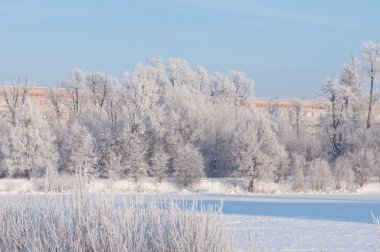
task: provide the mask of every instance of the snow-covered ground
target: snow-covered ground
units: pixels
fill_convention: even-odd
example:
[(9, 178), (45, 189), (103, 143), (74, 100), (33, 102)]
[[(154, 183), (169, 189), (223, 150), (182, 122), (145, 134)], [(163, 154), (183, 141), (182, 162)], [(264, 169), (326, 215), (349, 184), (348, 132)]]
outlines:
[(290, 218), (267, 216), (236, 216), (235, 222), (235, 226), (237, 230), (237, 238), (240, 244), (243, 244), (246, 239), (246, 231), (249, 230), (255, 238), (256, 244), (259, 251), (338, 251), (344, 252), (353, 251), (378, 251), (374, 248), (380, 249), (378, 236), (375, 232), (373, 224), (357, 222), (334, 221), (296, 218)]
[[(248, 181), (241, 178), (206, 178), (195, 184), (186, 188), (179, 188), (171, 178), (166, 179), (160, 183), (155, 179), (150, 177), (139, 178), (137, 183), (132, 179), (120, 179), (113, 181), (106, 179), (91, 179), (86, 186), (89, 192), (137, 193), (150, 194), (176, 193), (185, 194), (191, 193), (210, 194), (229, 194), (234, 195), (239, 194), (250, 195), (247, 190), (248, 186)], [(44, 179), (33, 180), (29, 181), (25, 179), (0, 179), (0, 193), (10, 194), (29, 193), (43, 193), (46, 183)], [(285, 182), (275, 183), (271, 181), (260, 181), (255, 184), (255, 192), (266, 194), (289, 194), (293, 193), (291, 183)], [(365, 184), (362, 188), (358, 188), (354, 191), (340, 190), (331, 190), (330, 193), (357, 193), (361, 194), (376, 193), (380, 193), (380, 185), (378, 178), (374, 178), (372, 182)], [(65, 191), (69, 192), (75, 189), (75, 178), (63, 176), (52, 179), (54, 186), (52, 187), (57, 187), (58, 191)], [(303, 190), (298, 192), (298, 194), (313, 194), (320, 193), (311, 190), (307, 187)]]

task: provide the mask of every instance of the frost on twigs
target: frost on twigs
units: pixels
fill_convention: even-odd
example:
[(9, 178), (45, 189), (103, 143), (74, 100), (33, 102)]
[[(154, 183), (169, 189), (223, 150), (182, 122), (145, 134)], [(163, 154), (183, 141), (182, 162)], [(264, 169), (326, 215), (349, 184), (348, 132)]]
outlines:
[(19, 201), (9, 201), (0, 205), (0, 251), (7, 251), (149, 251), (185, 251), (204, 252), (235, 251), (234, 244), (234, 234), (232, 228), (227, 228), (220, 211), (211, 208), (201, 207), (195, 202), (190, 203), (178, 201), (146, 201), (137, 198), (131, 199), (117, 198), (111, 195), (72, 194), (74, 195), (46, 195), (39, 198), (22, 197)]
[(371, 212), (372, 218), (372, 220), (375, 226), (375, 230), (377, 234), (378, 238), (377, 243), (375, 246), (375, 251), (379, 251), (380, 249), (380, 221), (378, 216), (376, 216), (372, 213)]

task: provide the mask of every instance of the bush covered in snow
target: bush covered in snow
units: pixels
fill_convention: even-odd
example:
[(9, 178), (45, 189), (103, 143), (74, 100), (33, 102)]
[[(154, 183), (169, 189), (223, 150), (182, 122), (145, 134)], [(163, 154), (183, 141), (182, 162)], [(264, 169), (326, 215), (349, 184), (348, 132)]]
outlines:
[(235, 251), (234, 234), (232, 228), (227, 228), (219, 210), (205, 207), (199, 209), (196, 202), (189, 203), (178, 201), (157, 201), (145, 202), (141, 199), (125, 200), (108, 195), (86, 195), (66, 195), (44, 196), (37, 198), (22, 197), (21, 201), (4, 203), (0, 204), (0, 251), (7, 251), (155, 251), (191, 251), (230, 252)]
[(311, 183), (311, 188), (316, 191), (327, 191), (329, 185), (329, 181), (331, 178), (331, 170), (329, 164), (326, 160), (321, 159), (317, 159), (310, 163), (310, 174), (309, 172)]

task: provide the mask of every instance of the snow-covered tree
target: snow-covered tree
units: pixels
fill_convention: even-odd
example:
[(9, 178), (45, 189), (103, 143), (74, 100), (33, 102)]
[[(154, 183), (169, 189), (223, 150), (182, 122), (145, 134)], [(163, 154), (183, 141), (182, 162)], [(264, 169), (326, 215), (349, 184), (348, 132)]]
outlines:
[(343, 95), (342, 86), (335, 79), (331, 78), (324, 84), (323, 88), (325, 103), (326, 114), (322, 118), (322, 122), (324, 122), (328, 140), (331, 146), (333, 155), (336, 157), (341, 156), (342, 152), (344, 137), (344, 121), (345, 119), (343, 113), (345, 101)]
[(130, 129), (128, 125), (119, 128), (115, 131), (113, 152), (114, 150), (115, 154), (121, 157), (120, 162), (121, 168), (120, 175), (127, 175), (133, 178), (137, 182), (139, 178), (146, 175), (148, 168), (147, 149), (147, 144), (144, 140), (143, 135), (130, 132)]
[(203, 93), (204, 94), (208, 94), (209, 90), (208, 91), (209, 85), (209, 77), (207, 71), (202, 66), (198, 65), (197, 65), (194, 70), (194, 75), (195, 75), (194, 79), (195, 79), (194, 83), (192, 86), (194, 89), (199, 91)]
[(255, 111), (243, 110), (242, 114), (238, 115), (235, 129), (233, 129), (234, 135), (233, 145), (236, 155), (236, 160), (238, 168), (242, 173), (246, 177), (249, 179), (249, 185), (248, 189), (250, 192), (254, 191), (254, 183), (261, 178), (273, 178), (274, 171), (279, 163), (281, 156), (277, 154), (283, 152), (283, 146), (278, 142), (270, 120), (263, 114)]
[(59, 125), (64, 114), (66, 105), (64, 103), (64, 94), (63, 90), (57, 87), (54, 87), (56, 88), (50, 86), (48, 92), (48, 97), (52, 106), (53, 106), (54, 110), (54, 114), (57, 120), (57, 124)]
[(173, 176), (178, 184), (185, 187), (191, 184), (199, 181), (204, 175), (204, 162), (202, 156), (199, 151), (189, 144), (185, 144), (184, 146), (180, 147), (177, 151), (175, 156), (173, 160), (173, 170), (174, 168)]
[(269, 115), (270, 115), (272, 119), (277, 119), (281, 114), (280, 105), (278, 99), (279, 98), (272, 98), (274, 99), (270, 99), (267, 106), (267, 111)]
[(252, 97), (253, 95), (253, 85), (254, 85), (253, 81), (247, 78), (246, 77), (244, 72), (239, 71), (235, 70), (231, 70), (229, 73), (230, 79), (232, 84), (234, 88), (234, 104), (237, 105), (241, 106), (245, 104), (248, 98)]
[(235, 88), (232, 83), (228, 76), (225, 75), (220, 73), (216, 73), (211, 77), (209, 87), (211, 99), (212, 99), (213, 103), (219, 103), (230, 102), (234, 97)]
[(121, 160), (121, 156), (116, 154), (112, 151), (110, 151), (107, 157), (107, 169), (109, 178), (111, 178), (114, 182), (114, 180), (122, 175), (123, 171)]
[(166, 153), (162, 147), (160, 148), (156, 148), (151, 159), (151, 162), (150, 173), (156, 178), (160, 184), (164, 178), (167, 174), (169, 157)]
[(130, 134), (129, 138), (123, 147), (127, 148), (123, 151), (126, 155), (126, 159), (123, 164), (129, 176), (131, 176), (137, 182), (139, 178), (147, 174), (148, 167), (146, 153), (146, 146), (140, 136), (134, 134)]
[(210, 124), (207, 128), (205, 133), (206, 137), (204, 141), (201, 145), (203, 156), (204, 154), (207, 175), (212, 177), (229, 176), (233, 175), (233, 173), (237, 168), (235, 155), (235, 151), (232, 147), (233, 136), (234, 128), (238, 122), (236, 121), (235, 110), (230, 104), (220, 104), (214, 105), (209, 105), (210, 110), (207, 112), (213, 115), (209, 117), (211, 119)]
[(172, 150), (179, 143), (185, 143), (196, 144), (199, 140), (204, 138), (205, 130), (208, 123), (208, 117), (207, 110), (209, 105), (207, 100), (203, 94), (191, 88), (184, 86), (176, 87), (176, 86), (168, 89), (164, 97), (165, 99), (165, 117), (166, 121), (164, 126), (167, 130), (166, 135), (167, 135), (166, 139), (169, 146)]
[(325, 104), (326, 113), (321, 118), (321, 123), (326, 133), (325, 138), (330, 145), (332, 158), (334, 159), (347, 152), (350, 145), (349, 139), (353, 132), (357, 131), (361, 125), (357, 120), (359, 120), (357, 114), (354, 114), (354, 109), (360, 98), (356, 96), (351, 87), (330, 77), (323, 87), (324, 92), (323, 97)]
[(147, 122), (151, 117), (151, 110), (154, 105), (158, 102), (159, 97), (158, 92), (160, 87), (157, 83), (156, 76), (152, 68), (141, 65), (137, 65), (133, 73), (132, 74), (126, 73), (124, 77), (124, 82), (126, 86), (126, 90), (124, 94), (124, 108), (126, 119), (131, 128), (131, 133), (143, 133)]
[(171, 86), (180, 86), (184, 85), (188, 86), (192, 86), (193, 83), (195, 83), (195, 76), (193, 73), (193, 71), (189, 65), (185, 60), (176, 58), (170, 58), (168, 61), (167, 68), (167, 72)]
[(41, 118), (38, 112), (37, 114), (28, 100), (22, 105), (22, 106), (17, 116), (15, 125), (10, 128), (9, 135), (10, 144), (9, 145), (9, 156), (6, 161), (6, 165), (9, 175), (24, 175), (29, 179), (36, 177), (39, 171), (47, 171), (56, 167), (57, 157), (58, 159), (57, 153), (49, 126), (45, 120)]
[(62, 144), (61, 170), (70, 174), (79, 173), (79, 172), (86, 175), (90, 175), (95, 173), (96, 156), (94, 150), (94, 141), (88, 129), (77, 121), (73, 121), (68, 127), (68, 129), (64, 137)]
[(351, 116), (353, 120), (359, 120), (364, 117), (366, 108), (365, 96), (364, 92), (365, 92), (363, 84), (363, 78), (360, 73), (358, 60), (352, 57), (351, 62), (343, 66), (341, 77), (341, 81), (342, 85), (347, 86), (351, 92), (351, 94), (345, 98), (345, 106)]
[(63, 84), (66, 90), (70, 97), (70, 102), (66, 105), (68, 105), (72, 113), (76, 113), (80, 111), (88, 99), (88, 94), (86, 88), (86, 73), (78, 69), (74, 69), (76, 70), (71, 71), (68, 77), (64, 82)]
[(90, 92), (90, 98), (93, 105), (98, 106), (102, 108), (108, 101), (110, 97), (111, 90), (117, 85), (117, 80), (113, 77), (109, 75), (100, 72), (96, 72), (94, 73), (90, 73), (86, 75), (86, 79), (85, 81), (86, 85)]
[(367, 128), (371, 128), (371, 121), (375, 99), (374, 100), (375, 92), (374, 86), (380, 73), (380, 44), (376, 44), (371, 41), (368, 41), (363, 44), (362, 53), (362, 59), (363, 69), (365, 77), (369, 79), (370, 83), (370, 89), (368, 106), (367, 123)]
[(289, 112), (289, 119), (292, 126), (294, 132), (297, 138), (300, 138), (305, 117), (305, 110), (304, 105), (302, 100), (297, 100), (294, 100), (291, 108)]
[(22, 86), (19, 80), (17, 83), (12, 83), (6, 86), (3, 86), (1, 91), (0, 94), (3, 98), (4, 99), (10, 120), (10, 121), (14, 127), (15, 126), (17, 122), (17, 113), (20, 109), (20, 108), (25, 102), (29, 91), (30, 85), (31, 84), (27, 82), (23, 85)]
[(275, 183), (279, 183), (282, 180), (286, 180), (289, 174), (289, 159), (288, 154), (285, 149), (284, 147), (281, 147), (277, 149), (278, 153), (276, 153), (276, 160), (274, 164), (274, 172), (273, 170), (274, 181)]

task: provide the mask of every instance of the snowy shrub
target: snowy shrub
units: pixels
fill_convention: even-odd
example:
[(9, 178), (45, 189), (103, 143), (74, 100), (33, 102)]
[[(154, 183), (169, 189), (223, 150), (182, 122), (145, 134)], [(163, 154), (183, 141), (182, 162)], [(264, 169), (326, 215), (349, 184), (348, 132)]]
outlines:
[(333, 173), (335, 184), (335, 188), (338, 190), (343, 188), (350, 191), (354, 189), (355, 187), (355, 175), (352, 169), (352, 167), (351, 160), (345, 156), (340, 156), (335, 162)]
[(313, 160), (310, 164), (310, 174), (311, 188), (316, 191), (327, 191), (328, 186), (331, 178), (331, 169), (329, 164), (326, 160), (320, 159), (315, 159), (317, 160)]
[(306, 165), (306, 161), (303, 155), (302, 155), (295, 153), (293, 154), (292, 155), (291, 161), (292, 175), (292, 189), (296, 191), (302, 190), (304, 186), (304, 170)]
[[(372, 217), (373, 223), (375, 226), (375, 230), (377, 234), (378, 238), (378, 240), (376, 246), (379, 250), (380, 248), (380, 221), (379, 217), (375, 216), (372, 212)], [(378, 251), (376, 248), (375, 251)]]
[[(60, 174), (59, 175), (57, 171), (50, 171), (50, 172), (46, 174), (44, 178), (40, 181), (37, 182), (36, 186), (37, 191), (46, 192), (69, 192), (77, 190), (79, 187), (78, 180), (78, 176), (69, 175), (64, 173)], [(86, 185), (81, 185), (84, 186)]]
[(0, 137), (1, 135), (0, 139), (0, 178), (2, 178), (8, 176), (9, 174), (8, 170), (6, 166), (6, 161), (9, 156), (9, 143), (10, 145), (8, 133), (10, 129), (9, 130), (9, 126), (5, 121), (2, 116), (1, 114), (0, 116)]
[(356, 149), (354, 152), (349, 155), (351, 163), (352, 163), (352, 168), (354, 172), (355, 178), (355, 182), (361, 187), (367, 182), (369, 178), (372, 174), (372, 170), (375, 166), (375, 153), (373, 149), (369, 149), (361, 148), (360, 149)]
[(173, 167), (174, 171), (173, 175), (175, 179), (176, 183), (182, 186), (187, 186), (191, 184), (199, 181), (204, 175), (204, 163), (203, 159), (201, 155), (193, 146), (189, 145), (185, 145), (178, 149), (176, 155), (173, 160)]
[(197, 206), (196, 202), (191, 203), (171, 201), (157, 202), (147, 202), (142, 199), (124, 200), (111, 195), (85, 195), (81, 197), (77, 195), (61, 195), (49, 196), (45, 195), (40, 198), (32, 197), (24, 197), (18, 201), (3, 202), (0, 206), (0, 251), (132, 251), (141, 252), (145, 251), (164, 252), (168, 251), (215, 252), (231, 252), (236, 250), (234, 242), (235, 237), (232, 229), (227, 227), (220, 211), (210, 208)]

